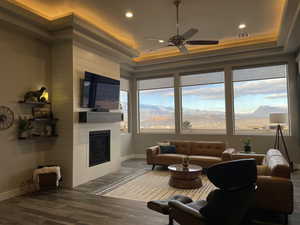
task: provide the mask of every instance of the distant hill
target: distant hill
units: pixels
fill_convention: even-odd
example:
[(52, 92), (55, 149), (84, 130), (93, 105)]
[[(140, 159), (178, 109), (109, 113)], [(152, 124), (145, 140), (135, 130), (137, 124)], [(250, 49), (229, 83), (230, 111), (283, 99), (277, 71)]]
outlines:
[[(264, 105), (259, 107), (252, 113), (246, 113), (236, 115), (239, 117), (248, 117), (257, 118), (268, 117), (270, 113), (286, 113), (287, 109), (283, 107), (277, 107)], [(141, 105), (141, 111), (147, 114), (163, 115), (167, 115), (174, 112), (174, 108), (170, 107), (161, 106), (147, 105)], [(187, 109), (189, 110), (185, 110), (186, 115), (194, 115), (192, 116), (199, 115), (214, 115), (218, 116), (220, 115), (224, 115), (224, 112), (218, 111), (211, 111), (192, 109)]]
[(267, 116), (271, 113), (286, 113), (287, 111), (287, 109), (282, 107), (277, 107), (264, 105), (262, 106), (261, 106), (254, 111), (251, 115), (254, 117), (263, 117)]
[(174, 108), (165, 106), (161, 106), (147, 105), (142, 104), (141, 107), (141, 108), (140, 112), (144, 114), (162, 115), (167, 115), (174, 112)]

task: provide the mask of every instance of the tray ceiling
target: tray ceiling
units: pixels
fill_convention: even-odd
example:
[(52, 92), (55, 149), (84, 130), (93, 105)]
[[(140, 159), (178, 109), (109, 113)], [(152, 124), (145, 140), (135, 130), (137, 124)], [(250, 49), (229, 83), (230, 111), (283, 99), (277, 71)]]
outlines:
[[(7, 0), (22, 6), (48, 19), (54, 19), (72, 13), (76, 14), (105, 31), (127, 45), (139, 51), (142, 57), (149, 55), (161, 54), (161, 52), (167, 52), (166, 56), (170, 56), (170, 52), (178, 52), (175, 48), (167, 48), (167, 50), (154, 51), (165, 45), (146, 38), (155, 38), (166, 39), (175, 34), (176, 30), (175, 25), (175, 8), (173, 4), (173, 0)], [(276, 39), (279, 31), (285, 0), (228, 0), (224, 1), (216, 0), (184, 0), (180, 10), (181, 16), (181, 33), (193, 27), (199, 29), (199, 33), (193, 39), (219, 39), (223, 48), (227, 42), (232, 46), (235, 40), (240, 41), (237, 36), (239, 32), (238, 25), (244, 22), (247, 26), (246, 30), (249, 34), (252, 42), (258, 36), (258, 40), (267, 38)], [(125, 12), (130, 10), (134, 13), (134, 17), (130, 19), (125, 18)]]

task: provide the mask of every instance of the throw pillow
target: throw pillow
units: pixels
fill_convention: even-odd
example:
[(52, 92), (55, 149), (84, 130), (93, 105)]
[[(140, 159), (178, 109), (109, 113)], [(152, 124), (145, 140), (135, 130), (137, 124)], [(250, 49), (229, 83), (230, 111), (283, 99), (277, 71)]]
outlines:
[(162, 146), (169, 146), (170, 144), (170, 142), (158, 142), (157, 145)]
[(176, 146), (172, 145), (168, 145), (170, 146), (160, 146), (160, 153), (163, 154), (175, 154), (176, 152)]

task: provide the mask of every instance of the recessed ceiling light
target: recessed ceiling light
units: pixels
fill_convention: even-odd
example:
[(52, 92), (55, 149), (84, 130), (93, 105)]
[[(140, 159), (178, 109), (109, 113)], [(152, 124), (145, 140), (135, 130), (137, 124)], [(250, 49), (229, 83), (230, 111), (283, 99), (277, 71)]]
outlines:
[(158, 40), (160, 44), (161, 43), (164, 43), (166, 41), (162, 40)]
[(243, 24), (243, 23), (238, 26), (239, 29), (243, 29), (246, 28), (246, 24)]
[(129, 11), (128, 10), (125, 14), (126, 18), (132, 18), (133, 16), (133, 12)]

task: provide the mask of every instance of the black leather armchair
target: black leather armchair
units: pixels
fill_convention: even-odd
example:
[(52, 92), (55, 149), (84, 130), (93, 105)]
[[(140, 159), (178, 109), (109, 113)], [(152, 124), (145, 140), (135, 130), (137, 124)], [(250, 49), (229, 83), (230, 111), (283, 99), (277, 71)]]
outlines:
[(170, 217), (182, 225), (213, 225), (211, 224), (220, 225), (237, 225), (241, 224), (250, 208), (254, 205), (257, 173), (256, 162), (254, 159), (244, 159), (217, 164), (207, 169), (207, 175), (209, 179), (215, 186), (219, 188), (211, 192), (208, 196), (206, 201), (197, 201), (186, 204), (173, 200), (169, 202), (170, 212)]

